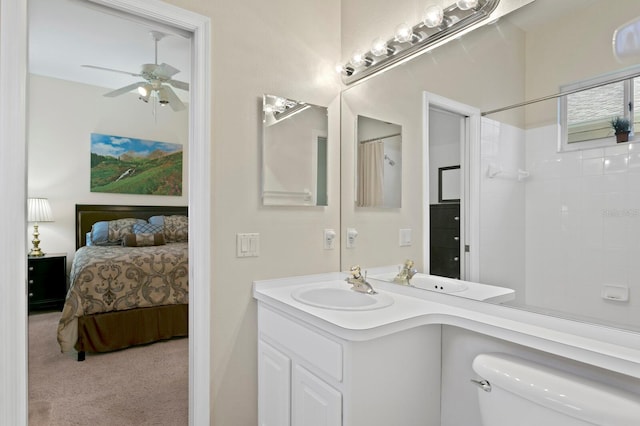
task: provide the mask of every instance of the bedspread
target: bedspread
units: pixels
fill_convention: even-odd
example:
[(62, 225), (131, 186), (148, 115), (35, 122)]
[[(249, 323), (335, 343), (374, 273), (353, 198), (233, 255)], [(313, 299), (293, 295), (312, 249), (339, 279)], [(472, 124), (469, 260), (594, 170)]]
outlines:
[(172, 243), (167, 245), (144, 247), (129, 247), (113, 246), (109, 247), (93, 246), (81, 247), (75, 254), (70, 275), (70, 286), (58, 327), (58, 341), (63, 352), (71, 351), (77, 340), (77, 318), (86, 315), (122, 310), (164, 305), (188, 303), (188, 243)]

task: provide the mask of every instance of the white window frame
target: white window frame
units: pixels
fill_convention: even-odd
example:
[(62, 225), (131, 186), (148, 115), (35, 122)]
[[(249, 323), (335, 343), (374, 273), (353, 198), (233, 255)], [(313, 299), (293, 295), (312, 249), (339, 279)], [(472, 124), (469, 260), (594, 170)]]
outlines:
[[(624, 104), (625, 117), (629, 118), (631, 123), (631, 133), (629, 138), (629, 142), (636, 141), (636, 133), (633, 128), (633, 109), (629, 108), (630, 102), (633, 107), (636, 101), (633, 98), (633, 80), (640, 72), (640, 66), (635, 66), (629, 68), (595, 77), (590, 79), (561, 86), (560, 93), (572, 92), (607, 84), (614, 83), (616, 80), (628, 78), (624, 83)], [(615, 136), (578, 142), (568, 143), (568, 113), (567, 96), (560, 96), (558, 99), (558, 117), (560, 137), (559, 138), (558, 151), (562, 152), (591, 149), (616, 145), (616, 141)]]

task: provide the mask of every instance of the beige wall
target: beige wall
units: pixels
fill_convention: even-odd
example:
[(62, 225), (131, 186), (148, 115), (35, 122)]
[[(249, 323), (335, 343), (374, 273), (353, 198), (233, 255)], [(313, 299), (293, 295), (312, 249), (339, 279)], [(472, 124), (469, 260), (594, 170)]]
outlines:
[[(252, 280), (333, 271), (339, 267), (339, 250), (323, 251), (322, 239), (323, 228), (339, 228), (339, 141), (337, 131), (339, 118), (337, 98), (341, 87), (332, 68), (340, 55), (339, 0), (320, 1), (308, 0), (293, 1), (277, 0), (267, 2), (256, 0), (233, 1), (176, 0), (170, 2), (212, 18), (212, 105), (212, 225), (212, 370), (213, 425), (257, 425), (257, 355), (256, 304), (251, 295)], [(329, 107), (329, 207), (264, 207), (260, 205), (260, 104), (263, 93), (279, 95)], [(235, 235), (239, 232), (260, 232), (260, 258), (235, 258)]]
[[(39, 224), (41, 247), (47, 253), (67, 253), (69, 269), (75, 250), (75, 204), (181, 205), (188, 205), (188, 111), (176, 113), (168, 109), (158, 108), (156, 121), (152, 114), (152, 105), (138, 101), (135, 94), (127, 94), (114, 98), (106, 98), (102, 95), (110, 89), (34, 75), (29, 77), (28, 124), (28, 196), (49, 198), (55, 222)], [(90, 193), (90, 133), (99, 133), (181, 144), (183, 148), (183, 196), (157, 196), (125, 194)], [(29, 225), (28, 246), (31, 246), (32, 229)]]
[[(640, 15), (640, 3), (636, 0), (616, 0), (615, 2), (600, 0), (588, 6), (576, 9), (573, 13), (528, 32), (526, 42), (526, 99), (532, 99), (559, 92), (560, 86), (618, 70), (632, 65), (618, 62), (613, 53), (612, 44), (613, 34), (616, 29)], [(550, 101), (527, 107), (527, 127), (536, 127), (556, 123), (557, 117), (556, 101)]]

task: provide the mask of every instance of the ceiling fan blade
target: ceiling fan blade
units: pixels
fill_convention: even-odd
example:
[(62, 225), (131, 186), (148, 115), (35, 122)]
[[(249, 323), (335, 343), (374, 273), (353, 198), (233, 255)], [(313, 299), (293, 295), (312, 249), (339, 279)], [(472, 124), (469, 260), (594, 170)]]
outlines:
[[(179, 99), (173, 90), (168, 86), (162, 86), (159, 90), (165, 95), (168, 102), (173, 111), (180, 111), (185, 109), (186, 107), (183, 102)], [(162, 100), (162, 95), (160, 97)]]
[(98, 66), (90, 65), (80, 65), (83, 67), (101, 70), (113, 72), (115, 72), (132, 76), (137, 77), (143, 76), (141, 74), (124, 71), (108, 68)]
[(181, 81), (173, 80), (171, 79), (166, 82), (175, 88), (187, 91), (189, 90), (189, 83)]
[(156, 66), (154, 72), (153, 70), (154, 75), (160, 78), (162, 78), (167, 79), (176, 74), (180, 72), (179, 70), (168, 64), (164, 63), (161, 64)]
[(107, 93), (102, 96), (109, 97), (115, 97), (129, 92), (147, 84), (146, 82), (138, 82), (123, 87)]

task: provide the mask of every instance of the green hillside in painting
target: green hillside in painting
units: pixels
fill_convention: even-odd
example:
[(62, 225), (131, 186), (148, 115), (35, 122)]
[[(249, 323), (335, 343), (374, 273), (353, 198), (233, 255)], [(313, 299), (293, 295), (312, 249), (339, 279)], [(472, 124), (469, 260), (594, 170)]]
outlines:
[(132, 194), (167, 195), (178, 196), (182, 195), (182, 151), (166, 154), (158, 150), (145, 157), (140, 157), (133, 155), (123, 154), (118, 158), (91, 153), (91, 192), (127, 193)]

